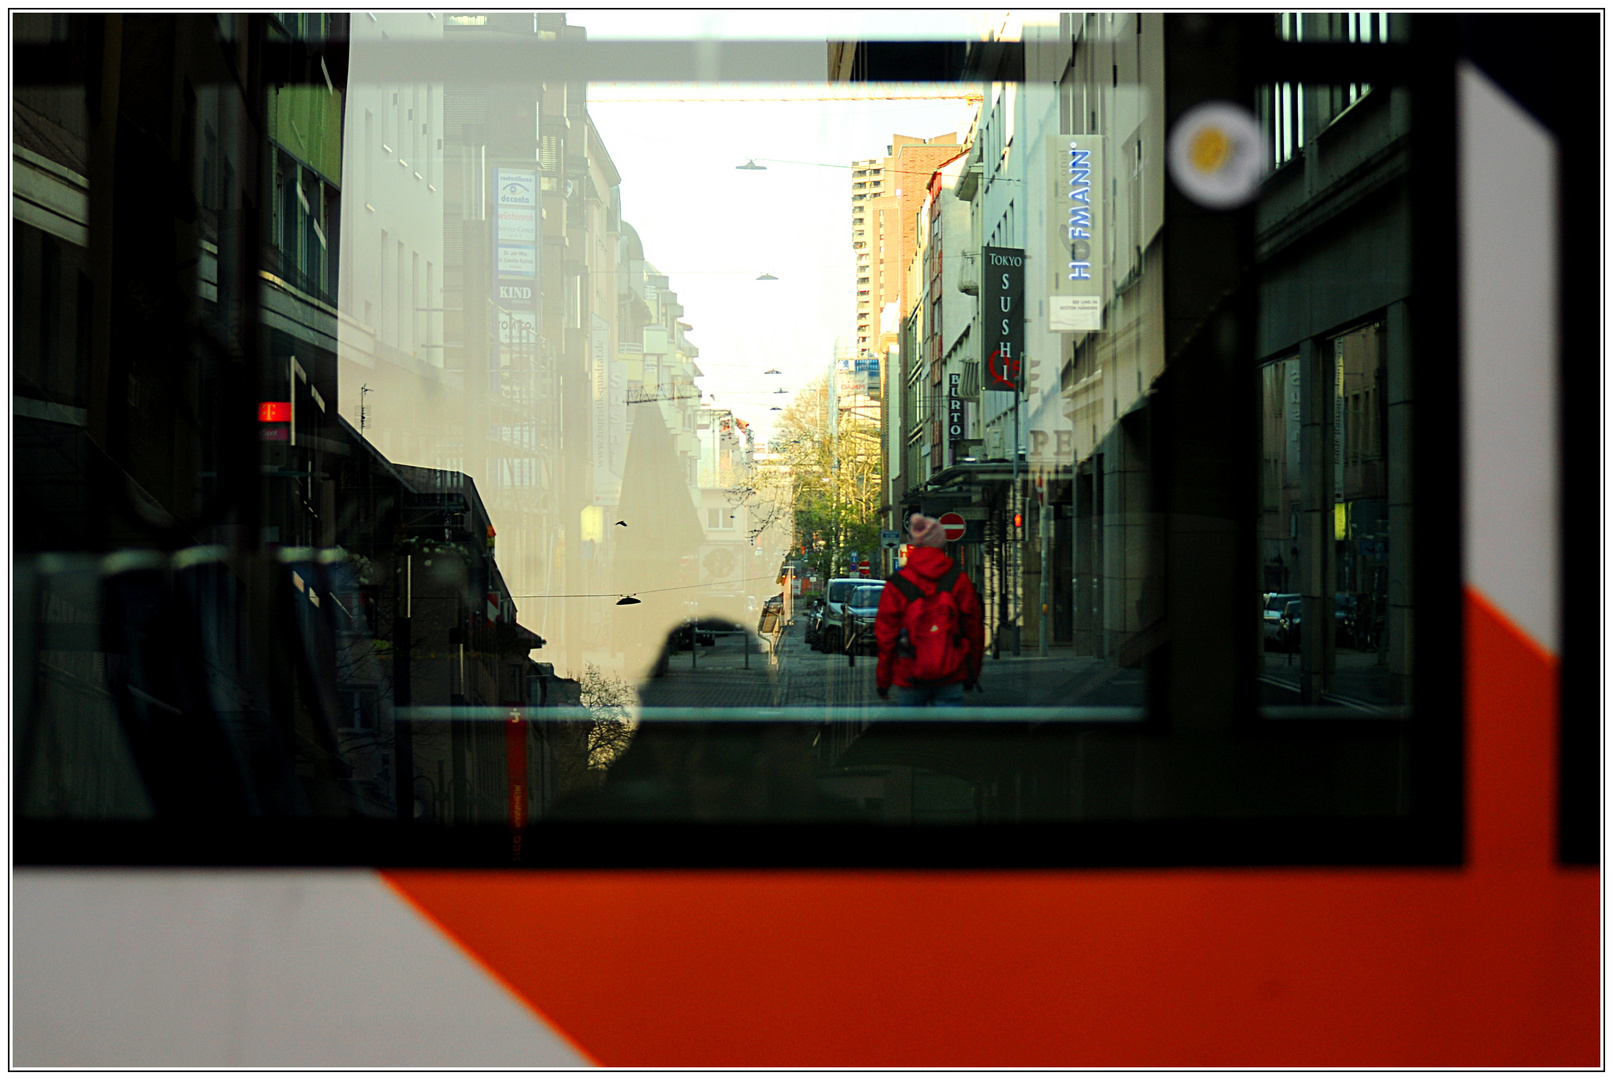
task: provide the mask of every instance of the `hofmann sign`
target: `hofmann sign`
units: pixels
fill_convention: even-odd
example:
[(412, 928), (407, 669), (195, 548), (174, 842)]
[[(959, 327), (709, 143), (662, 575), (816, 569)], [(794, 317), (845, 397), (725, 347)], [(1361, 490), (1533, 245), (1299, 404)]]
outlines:
[(1061, 135), (1048, 138), (1049, 186), (1052, 203), (1046, 216), (1049, 223), (1049, 329), (1058, 333), (1102, 330), (1103, 284), (1103, 137), (1092, 135)]
[(1019, 393), (1022, 386), (1022, 356), (1024, 345), (1024, 277), (1025, 251), (1018, 248), (983, 247), (982, 251), (981, 320), (984, 327), (982, 338), (982, 384), (984, 389)]

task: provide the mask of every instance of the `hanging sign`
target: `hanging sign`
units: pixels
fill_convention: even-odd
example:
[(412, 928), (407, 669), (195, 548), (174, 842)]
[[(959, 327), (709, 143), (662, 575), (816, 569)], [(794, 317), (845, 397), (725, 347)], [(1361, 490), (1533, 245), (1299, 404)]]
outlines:
[(1046, 215), (1049, 226), (1049, 330), (1059, 333), (1102, 330), (1104, 222), (1103, 136), (1090, 135), (1048, 136), (1046, 158), (1049, 163), (1049, 191), (1052, 202)]
[(531, 324), (535, 329), (537, 261), (537, 172), (530, 169), (496, 168), (493, 172), (494, 235), (493, 240), (494, 273), (499, 307), (505, 311), (532, 312)]
[(986, 389), (1019, 393), (1022, 385), (1021, 370), (1024, 341), (1024, 248), (983, 247), (982, 253), (981, 318), (985, 329), (982, 335), (983, 382)]

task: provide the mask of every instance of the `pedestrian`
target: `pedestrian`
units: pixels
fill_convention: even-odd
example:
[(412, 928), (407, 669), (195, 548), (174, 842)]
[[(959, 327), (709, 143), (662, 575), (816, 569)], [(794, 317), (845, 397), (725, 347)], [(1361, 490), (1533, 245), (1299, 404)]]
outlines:
[(911, 548), (906, 566), (888, 578), (874, 622), (878, 655), (875, 686), (881, 699), (887, 698), (891, 685), (896, 685), (898, 706), (961, 705), (964, 691), (977, 685), (984, 652), (983, 614), (977, 591), (960, 566), (944, 552), (945, 530), (938, 520), (914, 513), (909, 522)]

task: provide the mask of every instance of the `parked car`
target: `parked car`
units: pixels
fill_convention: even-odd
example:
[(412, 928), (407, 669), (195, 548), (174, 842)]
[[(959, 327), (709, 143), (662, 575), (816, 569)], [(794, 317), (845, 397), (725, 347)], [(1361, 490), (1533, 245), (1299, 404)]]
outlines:
[(817, 645), (820, 651), (841, 652), (845, 641), (844, 620), (844, 610), (846, 603), (856, 588), (872, 584), (867, 578), (837, 578), (827, 581), (825, 593), (825, 604)]
[(884, 586), (882, 581), (871, 584), (866, 584), (853, 591), (845, 606), (846, 649), (872, 654), (878, 651), (874, 636), (874, 623)]
[(674, 649), (681, 650), (691, 649), (691, 643), (697, 641), (699, 646), (705, 648), (713, 647), (717, 641), (714, 631), (724, 631), (733, 629), (733, 625), (721, 619), (703, 618), (696, 623), (682, 622), (670, 631), (668, 639)]
[(1283, 633), (1281, 622), (1285, 609), (1289, 603), (1301, 600), (1300, 594), (1284, 593), (1271, 593), (1266, 595), (1263, 604), (1264, 643), (1267, 649), (1283, 647)]
[(1301, 617), (1303, 604), (1301, 599), (1296, 598), (1289, 601), (1285, 606), (1279, 620), (1280, 645), (1284, 652), (1293, 652), (1299, 647), (1301, 639)]
[(817, 649), (821, 636), (821, 627), (824, 608), (824, 603), (821, 597), (813, 597), (805, 603), (803, 609), (805, 642), (809, 647)]

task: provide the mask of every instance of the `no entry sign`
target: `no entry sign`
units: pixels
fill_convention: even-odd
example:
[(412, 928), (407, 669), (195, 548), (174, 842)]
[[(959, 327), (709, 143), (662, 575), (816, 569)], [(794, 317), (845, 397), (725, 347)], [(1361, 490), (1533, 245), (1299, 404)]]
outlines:
[(945, 536), (948, 541), (956, 541), (962, 538), (966, 530), (965, 520), (958, 514), (953, 511), (940, 516), (939, 521), (943, 528)]

